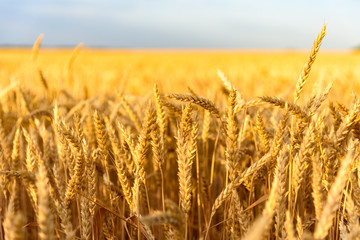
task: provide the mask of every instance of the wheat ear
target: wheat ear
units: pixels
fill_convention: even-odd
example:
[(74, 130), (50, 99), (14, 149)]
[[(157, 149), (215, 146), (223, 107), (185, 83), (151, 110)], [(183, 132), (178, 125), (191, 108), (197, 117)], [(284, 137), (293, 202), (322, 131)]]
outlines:
[(322, 239), (326, 237), (330, 228), (333, 223), (333, 220), (335, 216), (335, 213), (338, 208), (338, 204), (340, 199), (342, 195), (343, 190), (348, 179), (351, 168), (354, 158), (351, 150), (343, 160), (341, 166), (337, 175), (329, 191), (328, 196), (319, 221), (316, 225), (315, 231), (313, 236), (318, 239)]
[(321, 43), (323, 39), (326, 34), (326, 25), (324, 25), (316, 40), (315, 40), (310, 54), (308, 60), (303, 68), (298, 81), (296, 85), (296, 90), (294, 96), (294, 103), (296, 103), (299, 98), (301, 93), (308, 78), (312, 65), (314, 62), (321, 45)]

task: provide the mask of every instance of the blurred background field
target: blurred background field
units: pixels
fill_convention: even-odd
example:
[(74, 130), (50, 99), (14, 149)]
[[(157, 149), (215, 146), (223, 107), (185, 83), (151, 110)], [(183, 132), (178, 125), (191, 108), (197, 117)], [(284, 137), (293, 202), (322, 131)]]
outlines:
[[(153, 84), (158, 83), (160, 90), (167, 92), (186, 92), (188, 86), (199, 94), (213, 99), (221, 88), (220, 79), (216, 73), (219, 68), (246, 99), (251, 100), (259, 96), (270, 95), (286, 98), (292, 94), (301, 71), (308, 57), (308, 51), (293, 51), (289, 50), (277, 51), (245, 50), (247, 51), (231, 50), (133, 50), (99, 49), (84, 48), (76, 55), (73, 49), (40, 49), (37, 59), (32, 59), (31, 49), (2, 48), (0, 52), (0, 86), (4, 88), (14, 81), (35, 90), (42, 91), (39, 69), (48, 83), (50, 89), (65, 89), (73, 95), (82, 98), (86, 94), (90, 96), (99, 96), (106, 93), (115, 95), (119, 92), (134, 95), (142, 95), (151, 94)], [(309, 80), (303, 94), (309, 96), (315, 91), (319, 91), (334, 80), (334, 86), (329, 99), (347, 104), (352, 97), (352, 91), (359, 92), (360, 88), (360, 55), (355, 52), (320, 50), (315, 63), (310, 74)]]

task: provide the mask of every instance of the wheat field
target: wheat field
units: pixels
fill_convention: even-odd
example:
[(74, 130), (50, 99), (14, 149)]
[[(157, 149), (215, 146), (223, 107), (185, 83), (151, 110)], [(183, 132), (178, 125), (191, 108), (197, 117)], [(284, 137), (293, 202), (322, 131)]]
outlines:
[(325, 25), (308, 51), (269, 52), (148, 50), (100, 50), (83, 48), (81, 44), (73, 50), (40, 49), (41, 35), (30, 49), (0, 49), (0, 179), (1, 239), (280, 239), (360, 239), (360, 171), (359, 167), (360, 115), (360, 101), (356, 93), (360, 90), (360, 56), (355, 53), (321, 51), (320, 47), (326, 32)]

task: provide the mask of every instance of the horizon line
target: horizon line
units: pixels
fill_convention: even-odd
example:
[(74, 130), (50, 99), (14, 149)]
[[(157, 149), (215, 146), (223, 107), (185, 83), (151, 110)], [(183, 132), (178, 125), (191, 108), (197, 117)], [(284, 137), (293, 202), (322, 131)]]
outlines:
[[(251, 48), (241, 47), (237, 48), (229, 47), (217, 47), (212, 48), (206, 47), (202, 48), (194, 47), (137, 47), (115, 46), (91, 45), (82, 45), (84, 50), (102, 50), (135, 51), (215, 51), (215, 52), (219, 51), (228, 52), (232, 51), (249, 52), (297, 52), (310, 51), (312, 48), (293, 48), (289, 47), (279, 48)], [(0, 44), (0, 49), (33, 49), (33, 44)], [(75, 49), (77, 45), (66, 44), (60, 45), (40, 45), (40, 49), (54, 50), (59, 49)], [(352, 47), (354, 48), (326, 49), (321, 49), (322, 52), (353, 52), (360, 51), (360, 47)]]

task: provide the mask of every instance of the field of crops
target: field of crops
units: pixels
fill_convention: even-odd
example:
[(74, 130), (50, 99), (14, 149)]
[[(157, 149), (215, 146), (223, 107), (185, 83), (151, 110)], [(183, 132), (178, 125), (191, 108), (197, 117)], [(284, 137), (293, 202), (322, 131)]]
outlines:
[(325, 27), (308, 51), (290, 51), (122, 50), (77, 48), (73, 49), (40, 49), (41, 36), (35, 43), (33, 49), (0, 49), (0, 214), (1, 218), (0, 239), (268, 239), (360, 239), (360, 171), (359, 167), (360, 113), (360, 55), (352, 52), (330, 52), (318, 50), (325, 33)]

